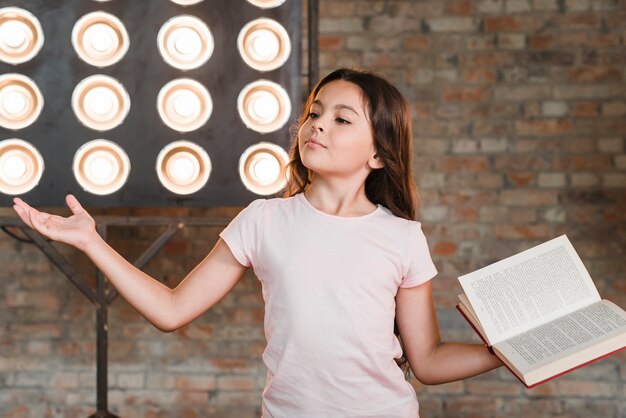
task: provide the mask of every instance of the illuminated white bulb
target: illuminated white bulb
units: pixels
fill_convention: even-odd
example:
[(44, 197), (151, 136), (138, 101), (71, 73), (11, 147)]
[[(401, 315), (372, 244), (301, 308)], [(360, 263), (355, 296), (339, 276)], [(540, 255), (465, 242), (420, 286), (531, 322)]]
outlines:
[(280, 23), (274, 20), (265, 18), (261, 18), (249, 22), (243, 27), (239, 33), (237, 41), (239, 53), (246, 64), (259, 71), (270, 71), (280, 67), (286, 62), (291, 53), (291, 42), (287, 31)]
[(41, 113), (43, 106), (43, 96), (34, 81), (22, 74), (8, 74), (0, 75), (0, 126), (10, 129), (22, 129), (34, 123)]
[(277, 118), (280, 109), (280, 105), (277, 98), (272, 94), (268, 92), (258, 92), (250, 102), (249, 109), (250, 114), (260, 121), (271, 121)]
[(119, 167), (106, 155), (95, 155), (87, 161), (85, 174), (93, 183), (103, 185), (109, 183), (115, 176)]
[(85, 104), (91, 111), (97, 115), (104, 116), (110, 113), (115, 108), (116, 98), (115, 94), (110, 89), (103, 87), (97, 87), (90, 90), (85, 96)]
[(101, 53), (107, 52), (115, 47), (117, 37), (114, 30), (108, 25), (99, 23), (90, 26), (85, 32), (84, 37), (89, 40), (90, 46), (97, 51)]
[(15, 181), (21, 178), (26, 174), (27, 170), (27, 163), (21, 155), (10, 155), (5, 160), (2, 165), (2, 176)]
[(192, 154), (182, 151), (173, 156), (169, 165), (168, 163), (168, 172), (172, 177), (175, 182), (181, 185), (186, 185), (192, 183), (197, 177), (199, 169), (199, 165), (197, 159)]
[(240, 177), (245, 187), (249, 190), (260, 195), (268, 195), (279, 192), (286, 184), (287, 167), (289, 160), (287, 153), (283, 148), (275, 144), (265, 142), (261, 142), (254, 145), (245, 150), (241, 156), (239, 162), (239, 171)]
[(274, 32), (266, 29), (261, 29), (254, 32), (251, 43), (252, 51), (260, 60), (266, 60), (271, 59), (277, 56), (280, 50), (280, 42)]
[(251, 165), (251, 174), (258, 183), (263, 186), (271, 184), (276, 181), (279, 177), (281, 169), (279, 161), (273, 156), (270, 154), (264, 153), (259, 155)]
[(18, 21), (11, 20), (6, 22), (0, 26), (0, 36), (5, 44), (11, 48), (16, 49), (25, 44), (28, 40), (28, 29), (23, 23)]
[(159, 180), (163, 186), (172, 192), (181, 195), (185, 195), (197, 192), (207, 184), (212, 169), (210, 159), (206, 151), (198, 145), (192, 142), (185, 140), (181, 140), (172, 143), (164, 147), (159, 153), (157, 158), (156, 169)]
[(36, 148), (27, 142), (20, 139), (14, 138), (0, 141), (0, 193), (11, 195), (17, 195), (25, 193), (36, 187), (42, 176), (44, 169), (44, 162), (42, 156)]
[(186, 56), (190, 56), (194, 57), (199, 55), (201, 51), (202, 47), (202, 41), (198, 33), (191, 29), (186, 27), (182, 27), (175, 30), (172, 35), (175, 40), (174, 42), (175, 48), (179, 53)]
[(197, 68), (203, 65), (212, 55), (214, 48), (214, 40), (211, 31), (204, 21), (194, 16), (186, 15), (180, 15), (169, 19), (160, 29), (157, 38), (157, 45), (160, 53), (163, 58), (169, 65), (182, 70), (188, 70)]
[(26, 110), (27, 106), (27, 100), (25, 96), (21, 93), (17, 91), (12, 91), (4, 95), (2, 99), (2, 106), (4, 110), (11, 114), (17, 115), (22, 113)]
[(187, 118), (191, 117), (193, 115), (198, 113), (202, 105), (200, 99), (197, 95), (192, 92), (188, 90), (180, 90), (176, 95), (173, 101), (173, 106), (175, 111), (179, 116)]
[(85, 191), (98, 195), (107, 195), (115, 192), (121, 188), (125, 183), (130, 173), (130, 161), (126, 153), (120, 146), (106, 139), (95, 139), (81, 146), (74, 156), (73, 166), (73, 170), (75, 178)]

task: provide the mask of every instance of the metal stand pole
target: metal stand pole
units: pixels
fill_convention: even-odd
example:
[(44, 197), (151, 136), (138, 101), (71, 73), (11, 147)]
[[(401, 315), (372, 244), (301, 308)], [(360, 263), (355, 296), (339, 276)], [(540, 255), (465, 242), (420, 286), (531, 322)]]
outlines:
[[(25, 225), (18, 218), (8, 217), (0, 217), (0, 227), (17, 227), (29, 238), (30, 242), (42, 251), (77, 288), (97, 307), (96, 314), (96, 373), (97, 385), (96, 412), (88, 418), (121, 418), (108, 411), (108, 306), (114, 301), (118, 294), (114, 288), (110, 288), (107, 281), (102, 272), (96, 269), (96, 289), (91, 288), (88, 282), (56, 248), (45, 238)], [(143, 226), (166, 226), (165, 230), (160, 234), (133, 264), (139, 269), (143, 269), (176, 233), (180, 229), (187, 225), (214, 227), (225, 227), (232, 219), (220, 218), (215, 219), (197, 218), (161, 218), (100, 217), (96, 219), (98, 233), (106, 240), (108, 226), (136, 227)]]

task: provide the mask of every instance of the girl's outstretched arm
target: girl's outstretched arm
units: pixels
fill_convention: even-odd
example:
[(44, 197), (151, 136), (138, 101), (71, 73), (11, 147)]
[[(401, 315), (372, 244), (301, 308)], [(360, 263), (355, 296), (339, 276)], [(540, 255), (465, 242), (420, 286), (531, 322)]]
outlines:
[(431, 280), (411, 288), (400, 288), (396, 296), (396, 318), (406, 355), (412, 370), (418, 380), (423, 383), (431, 385), (460, 380), (486, 372), (502, 365), (501, 361), (494, 355), (490, 353), (484, 344), (450, 343), (441, 341), (436, 313), (433, 301)]
[(66, 218), (41, 212), (33, 208), (19, 198), (14, 198), (14, 210), (27, 225), (51, 239), (71, 245), (84, 252), (117, 290), (134, 308), (156, 327), (163, 331), (172, 331), (185, 325), (203, 313), (221, 299), (237, 282), (248, 268), (237, 261), (226, 244), (220, 239), (206, 258), (199, 263), (175, 289), (169, 288), (136, 268), (108, 245), (96, 231), (94, 220), (82, 207), (75, 197), (68, 195), (66, 201), (73, 215)]

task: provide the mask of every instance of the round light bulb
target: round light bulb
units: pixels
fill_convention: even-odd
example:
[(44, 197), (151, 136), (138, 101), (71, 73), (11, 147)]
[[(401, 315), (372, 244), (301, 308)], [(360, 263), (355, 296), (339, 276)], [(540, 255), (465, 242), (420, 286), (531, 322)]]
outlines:
[(104, 87), (97, 87), (90, 90), (85, 96), (85, 102), (88, 108), (95, 114), (103, 116), (108, 114), (114, 109), (115, 105), (115, 94), (108, 89)]
[(175, 30), (173, 35), (175, 39), (174, 43), (176, 51), (185, 56), (195, 57), (199, 55), (201, 51), (202, 47), (202, 41), (199, 36), (197, 32), (189, 28), (183, 27)]
[(173, 104), (174, 110), (176, 114), (182, 117), (188, 118), (197, 113), (201, 107), (201, 102), (198, 96), (190, 91), (186, 90), (179, 91), (174, 99)]
[(104, 53), (110, 50), (114, 47), (115, 41), (115, 34), (111, 27), (102, 23), (98, 23), (91, 26), (85, 31), (85, 36), (89, 41), (92, 48), (101, 53)]
[(15, 115), (20, 114), (26, 110), (27, 106), (27, 100), (22, 93), (16, 91), (12, 91), (7, 93), (3, 98), (2, 102), (2, 106), (9, 114), (13, 114)]
[(197, 173), (197, 162), (190, 153), (180, 152), (174, 156), (171, 166), (170, 174), (175, 181), (180, 184), (188, 184), (195, 180)]
[(279, 161), (274, 157), (268, 154), (261, 155), (252, 163), (251, 168), (252, 175), (258, 183), (265, 186), (274, 183), (279, 177), (281, 169)]
[(115, 167), (113, 163), (110, 159), (103, 155), (98, 155), (100, 156), (96, 156), (90, 161), (86, 171), (87, 176), (95, 183), (100, 184), (105, 184), (109, 182), (114, 176)]
[(252, 50), (256, 56), (263, 60), (271, 59), (278, 55), (280, 48), (280, 43), (278, 38), (271, 30), (261, 29), (254, 32), (251, 44)]
[(0, 26), (0, 36), (3, 40), (6, 45), (14, 49), (16, 49), (25, 44), (28, 40), (28, 34), (27, 27), (22, 23), (18, 21), (8, 21)]
[(250, 114), (260, 121), (271, 121), (275, 119), (279, 113), (280, 105), (276, 97), (268, 92), (260, 92), (250, 103), (250, 108), (249, 110)]
[(27, 164), (23, 157), (16, 155), (11, 155), (3, 162), (2, 169), (3, 176), (13, 180), (18, 180), (26, 174), (27, 170)]

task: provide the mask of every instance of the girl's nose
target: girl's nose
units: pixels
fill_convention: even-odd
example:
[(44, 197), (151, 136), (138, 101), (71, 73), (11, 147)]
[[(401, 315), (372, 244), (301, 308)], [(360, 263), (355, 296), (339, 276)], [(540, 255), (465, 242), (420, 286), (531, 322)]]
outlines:
[(316, 131), (323, 132), (323, 128), (321, 125), (320, 119), (319, 118), (314, 121), (313, 122), (311, 126), (312, 131)]

